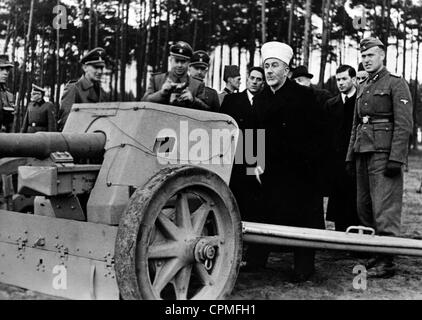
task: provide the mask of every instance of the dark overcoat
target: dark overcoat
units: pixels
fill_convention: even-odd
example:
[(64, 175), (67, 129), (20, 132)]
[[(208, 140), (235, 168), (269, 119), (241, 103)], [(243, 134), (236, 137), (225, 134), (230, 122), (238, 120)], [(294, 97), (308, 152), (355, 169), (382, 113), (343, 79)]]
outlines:
[(257, 127), (264, 129), (266, 133), (265, 146), (265, 168), (262, 176), (264, 193), (264, 200), (262, 216), (263, 222), (302, 227), (323, 228), (324, 224), (319, 207), (319, 193), (317, 189), (317, 179), (316, 168), (321, 155), (319, 136), (321, 129), (321, 116), (317, 112), (315, 96), (310, 88), (303, 87), (287, 79), (284, 85), (275, 93), (268, 87), (259, 95), (255, 97), (254, 106)]
[(83, 75), (78, 81), (74, 82), (69, 82), (66, 86), (64, 90), (60, 105), (58, 127), (59, 131), (62, 131), (66, 122), (70, 112), (73, 104), (86, 103), (97, 103), (106, 101), (106, 95), (102, 88), (99, 86), (94, 85), (94, 83), (90, 81)]
[[(240, 209), (242, 220), (247, 221), (258, 221), (260, 215), (262, 203), (262, 189), (255, 175), (247, 175), (247, 169), (256, 167), (256, 163), (248, 163), (247, 159), (246, 152), (251, 155), (256, 156), (256, 138), (255, 133), (252, 137), (253, 141), (245, 141), (245, 130), (249, 129), (252, 132), (254, 132), (254, 115), (253, 108), (248, 98), (246, 90), (245, 92), (231, 94), (226, 96), (220, 109), (220, 112), (230, 115), (237, 122), (243, 138), (239, 139), (237, 149), (235, 163), (233, 166), (230, 182), (230, 187), (236, 199)], [(255, 150), (247, 150), (247, 148), (252, 148)]]

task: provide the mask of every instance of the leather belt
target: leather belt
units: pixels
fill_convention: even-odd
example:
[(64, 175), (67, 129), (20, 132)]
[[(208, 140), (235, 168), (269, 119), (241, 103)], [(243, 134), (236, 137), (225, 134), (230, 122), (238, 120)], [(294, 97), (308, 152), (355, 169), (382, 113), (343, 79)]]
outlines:
[(388, 123), (392, 123), (393, 121), (394, 120), (390, 117), (389, 119), (388, 117), (384, 118), (373, 118), (369, 116), (365, 116), (361, 118), (361, 123), (364, 124), (371, 124)]

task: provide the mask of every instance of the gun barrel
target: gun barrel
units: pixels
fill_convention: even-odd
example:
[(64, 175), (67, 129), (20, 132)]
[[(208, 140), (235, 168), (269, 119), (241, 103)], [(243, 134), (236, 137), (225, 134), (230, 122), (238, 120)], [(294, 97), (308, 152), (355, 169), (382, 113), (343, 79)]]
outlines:
[(80, 158), (91, 158), (99, 156), (103, 152), (106, 141), (106, 137), (104, 133), (99, 132), (93, 133), (70, 133), (48, 132), (39, 132), (37, 133), (6, 133), (0, 134), (0, 157), (32, 157), (42, 159), (47, 158), (52, 152), (69, 152), (73, 157)]

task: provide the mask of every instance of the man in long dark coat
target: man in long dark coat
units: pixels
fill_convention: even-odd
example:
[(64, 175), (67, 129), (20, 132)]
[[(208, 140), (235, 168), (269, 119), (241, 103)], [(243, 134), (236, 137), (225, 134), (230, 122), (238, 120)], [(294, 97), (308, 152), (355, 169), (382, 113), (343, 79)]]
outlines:
[[(256, 111), (258, 127), (266, 130), (265, 149), (265, 163), (260, 163), (264, 172), (261, 177), (263, 183), (264, 195), (262, 218), (260, 222), (291, 226), (314, 228), (324, 228), (323, 218), (316, 207), (318, 203), (318, 194), (315, 190), (317, 184), (316, 165), (319, 154), (319, 148), (316, 133), (319, 129), (319, 115), (315, 112), (316, 108), (308, 108), (316, 103), (315, 97), (310, 89), (299, 85), (287, 78), (290, 61), (293, 55), (292, 47), (279, 42), (270, 42), (263, 45), (262, 54), (268, 87), (260, 95), (256, 96), (254, 106)], [(294, 281), (303, 281), (309, 278), (314, 272), (314, 251), (310, 249), (294, 248)], [(265, 265), (270, 248), (264, 246), (247, 257), (247, 264)]]

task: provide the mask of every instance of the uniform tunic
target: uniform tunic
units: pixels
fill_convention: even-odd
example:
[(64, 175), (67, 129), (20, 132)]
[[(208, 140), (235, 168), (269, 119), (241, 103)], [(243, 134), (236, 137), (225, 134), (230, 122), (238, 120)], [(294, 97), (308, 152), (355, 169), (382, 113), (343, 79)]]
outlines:
[(56, 120), (55, 107), (51, 102), (46, 102), (43, 100), (40, 102), (31, 102), (28, 106), (23, 122), (21, 130), (21, 133), (34, 133), (42, 131), (55, 132), (57, 128), (56, 124)]
[(403, 190), (403, 173), (395, 177), (391, 178), (384, 175), (388, 161), (393, 161), (405, 164), (408, 156), (408, 143), (413, 127), (413, 121), (412, 112), (413, 106), (409, 87), (403, 78), (390, 74), (384, 66), (378, 73), (370, 76), (360, 88), (358, 92), (351, 137), (346, 161), (356, 160), (357, 172), (357, 182), (358, 212), (361, 222), (365, 225), (374, 228), (379, 235), (398, 236), (400, 231)]
[(12, 127), (14, 115), (13, 96), (5, 87), (4, 85), (0, 85), (0, 130), (3, 124), (6, 128), (6, 132), (10, 132)]
[(100, 86), (100, 84), (95, 84), (89, 80), (83, 75), (78, 81), (74, 82), (69, 82), (65, 88), (63, 94), (60, 106), (59, 115), (58, 127), (59, 131), (62, 131), (64, 127), (70, 112), (73, 104), (86, 103), (93, 103), (104, 102), (106, 94)]
[[(152, 75), (147, 89), (142, 101), (145, 101), (178, 106), (195, 109), (210, 111), (211, 107), (204, 102), (205, 94), (205, 86), (203, 82), (191, 77), (186, 73), (180, 77), (172, 71), (171, 72)], [(172, 94), (170, 93), (166, 95), (162, 94), (161, 89), (168, 78), (175, 83), (185, 84), (187, 89), (191, 92), (194, 98), (194, 102), (181, 102), (179, 103), (172, 99)], [(178, 92), (179, 95), (182, 92)]]

